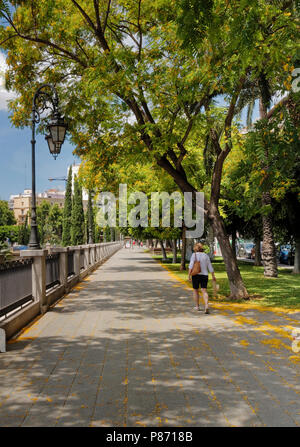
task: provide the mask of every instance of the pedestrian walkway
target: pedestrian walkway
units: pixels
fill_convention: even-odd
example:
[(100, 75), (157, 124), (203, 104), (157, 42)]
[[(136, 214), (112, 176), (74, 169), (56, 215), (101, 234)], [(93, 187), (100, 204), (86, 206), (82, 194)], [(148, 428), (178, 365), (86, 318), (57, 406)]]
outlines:
[(8, 352), (0, 355), (1, 388), (0, 393), (0, 426), (165, 426), (300, 426), (300, 355), (292, 351), (291, 328), (300, 326), (300, 313), (281, 313), (217, 303), (212, 305), (210, 315), (194, 311), (190, 289), (179, 282), (141, 249), (121, 249), (111, 258), (7, 346)]

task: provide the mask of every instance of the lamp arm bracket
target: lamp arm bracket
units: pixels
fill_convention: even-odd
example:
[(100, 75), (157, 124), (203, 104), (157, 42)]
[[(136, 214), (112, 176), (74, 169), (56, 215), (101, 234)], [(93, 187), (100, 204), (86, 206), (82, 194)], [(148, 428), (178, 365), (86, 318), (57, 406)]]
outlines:
[[(32, 119), (35, 123), (39, 123), (41, 119), (41, 115), (45, 110), (50, 109), (54, 115), (58, 113), (58, 97), (56, 89), (50, 84), (44, 84), (39, 87), (34, 96), (33, 100), (32, 115)], [(46, 91), (43, 90), (51, 88), (52, 92), (52, 96)]]

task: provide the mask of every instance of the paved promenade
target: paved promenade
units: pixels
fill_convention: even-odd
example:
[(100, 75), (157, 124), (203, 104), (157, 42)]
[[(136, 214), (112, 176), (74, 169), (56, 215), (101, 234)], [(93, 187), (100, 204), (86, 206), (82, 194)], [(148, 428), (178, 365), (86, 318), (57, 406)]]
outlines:
[(1, 387), (0, 392), (0, 426), (164, 426), (300, 426), (300, 355), (291, 351), (291, 328), (300, 326), (300, 313), (274, 312), (248, 308), (243, 305), (212, 304), (210, 315), (194, 311), (190, 289), (176, 280), (147, 254), (137, 249), (122, 249), (79, 285), (7, 346), (8, 353), (0, 354)]

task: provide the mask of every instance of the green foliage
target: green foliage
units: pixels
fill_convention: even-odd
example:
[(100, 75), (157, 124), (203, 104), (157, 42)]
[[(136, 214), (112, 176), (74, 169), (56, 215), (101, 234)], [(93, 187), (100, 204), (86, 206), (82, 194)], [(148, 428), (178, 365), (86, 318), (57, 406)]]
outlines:
[(61, 245), (62, 235), (63, 212), (58, 205), (59, 204), (55, 204), (50, 207), (48, 215), (45, 224), (44, 243), (49, 243), (52, 245)]
[(0, 264), (4, 263), (12, 259), (13, 255), (8, 244), (5, 242), (0, 241)]
[(3, 200), (0, 200), (0, 226), (9, 225), (14, 225), (16, 222), (13, 211), (9, 209), (8, 204), (8, 202)]
[(59, 204), (54, 204), (50, 209), (48, 217), (48, 223), (52, 230), (52, 232), (56, 235), (59, 240), (61, 240), (62, 236), (63, 215), (63, 211), (61, 209), (58, 205)]
[(96, 224), (95, 225), (95, 243), (99, 243), (102, 242), (101, 237), (102, 231), (100, 227)]
[(63, 246), (67, 246), (71, 245), (71, 226), (72, 204), (72, 166), (70, 166), (66, 188), (65, 200), (64, 204), (63, 219), (62, 242)]
[(10, 14), (10, 7), (9, 3), (11, 3), (7, 0), (1, 0), (0, 3), (0, 16), (3, 16), (3, 12), (4, 13), (8, 15)]
[(90, 232), (91, 230), (91, 236), (93, 243), (95, 243), (96, 237), (95, 230), (96, 232), (95, 211), (92, 202), (92, 195), (91, 191), (89, 191), (88, 198), (88, 206), (86, 216), (86, 233), (87, 243), (89, 240)]
[[(290, 100), (286, 108), (278, 110), (270, 120), (259, 120), (240, 142), (240, 147), (234, 147), (232, 155), (226, 166), (226, 175), (224, 179), (222, 193), (223, 200), (222, 204), (229, 219), (236, 222), (236, 227), (239, 231), (252, 237), (261, 233), (260, 216), (272, 213), (277, 239), (285, 239), (289, 240), (292, 235), (298, 234), (297, 218), (300, 201), (300, 162), (298, 146), (299, 138), (299, 107), (298, 102), (299, 94), (290, 95)], [(273, 201), (271, 206), (261, 206), (261, 199), (263, 191), (270, 191)], [(282, 234), (282, 226), (285, 230), (285, 235)], [(236, 160), (233, 158), (236, 153)]]
[(18, 243), (18, 244), (23, 245), (28, 245), (29, 240), (30, 236), (30, 229), (28, 226), (28, 215), (27, 215), (24, 223), (20, 227), (19, 225)]
[(44, 200), (37, 208), (36, 210), (38, 229), (39, 241), (42, 246), (46, 241), (46, 234), (50, 231), (47, 227), (48, 223), (48, 218), (51, 206), (48, 202)]
[(210, 25), (212, 17), (213, 4), (213, 0), (180, 0), (176, 2), (180, 7), (177, 20), (178, 24), (178, 34), (183, 42), (183, 47), (192, 49), (194, 53), (197, 53), (197, 48), (199, 44), (204, 37), (207, 30)]
[(103, 241), (106, 242), (110, 242), (111, 240), (111, 232), (109, 227), (105, 227), (104, 229), (103, 227)]
[(82, 199), (82, 189), (76, 176), (75, 175), (74, 182), (74, 194), (72, 210), (71, 223), (71, 245), (79, 245), (85, 243), (85, 227), (84, 223), (85, 223), (83, 206)]
[(9, 225), (11, 226), (5, 225), (7, 226), (0, 226), (0, 242), (4, 242), (8, 239), (13, 243), (18, 241), (19, 227), (16, 225)]
[[(89, 1), (81, 1), (80, 7), (74, 2), (40, 0), (32, 9), (27, 2), (15, 3), (16, 11), (13, 18), (6, 11), (6, 20), (13, 25), (1, 30), (0, 37), (7, 52), (9, 69), (6, 78), (7, 85), (21, 94), (11, 105), (13, 123), (19, 127), (28, 124), (30, 106), (34, 90), (41, 80), (53, 83), (57, 86), (65, 114), (68, 118), (72, 141), (77, 145), (77, 153), (88, 162), (89, 176), (85, 176), (89, 188), (107, 183), (112, 190), (119, 178), (118, 172), (127, 169), (128, 165), (164, 162), (163, 167), (178, 184), (180, 176), (196, 188), (209, 180), (216, 158), (207, 137), (215, 122), (212, 98), (224, 96), (227, 104), (237, 92), (241, 78), (245, 78), (241, 93), (247, 88), (246, 80), (266, 85), (271, 83), (275, 91), (286, 91), (290, 86), (296, 30), (296, 17), (291, 5), (283, 1), (272, 2), (261, 0), (240, 1), (160, 0), (138, 4), (135, 0), (121, 0), (113, 3), (107, 12), (105, 2), (99, 2), (99, 19), (102, 26), (98, 33), (90, 22), (96, 22), (97, 11)], [(228, 109), (227, 105), (220, 125), (224, 132), (224, 120)], [(188, 50), (189, 45), (196, 49), (196, 59)], [(64, 245), (68, 244), (69, 236), (67, 228), (64, 235)], [(23, 37), (15, 36), (15, 26)], [(198, 107), (202, 102), (206, 111)], [(202, 167), (204, 157), (206, 171)], [(68, 90), (64, 87), (67, 78)], [(207, 146), (203, 158), (202, 151)], [(87, 14), (92, 20), (86, 20)], [(70, 217), (69, 209), (66, 218)]]
[(37, 219), (38, 227), (39, 241), (41, 245), (46, 245), (44, 244), (49, 243), (52, 245), (57, 245), (61, 244), (62, 236), (63, 211), (59, 208), (58, 204), (50, 205), (50, 203), (44, 200), (37, 208)]

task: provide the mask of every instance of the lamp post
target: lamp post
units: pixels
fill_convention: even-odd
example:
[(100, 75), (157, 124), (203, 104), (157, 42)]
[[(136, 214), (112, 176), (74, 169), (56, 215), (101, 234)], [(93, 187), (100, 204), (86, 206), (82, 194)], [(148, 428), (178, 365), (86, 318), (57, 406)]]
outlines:
[[(35, 146), (36, 142), (35, 137), (35, 125), (40, 122), (40, 113), (44, 112), (46, 109), (50, 109), (52, 113), (50, 122), (47, 126), (49, 134), (45, 138), (48, 144), (49, 150), (55, 159), (61, 150), (61, 147), (64, 141), (67, 127), (63, 117), (61, 117), (58, 107), (58, 96), (55, 88), (49, 84), (44, 84), (38, 88), (33, 98), (32, 115), (32, 138), (31, 142), (32, 146), (32, 200), (31, 223), (31, 231), (29, 243), (29, 249), (40, 249), (38, 238), (36, 215), (36, 196), (35, 173)], [(51, 89), (51, 95), (49, 92)]]

